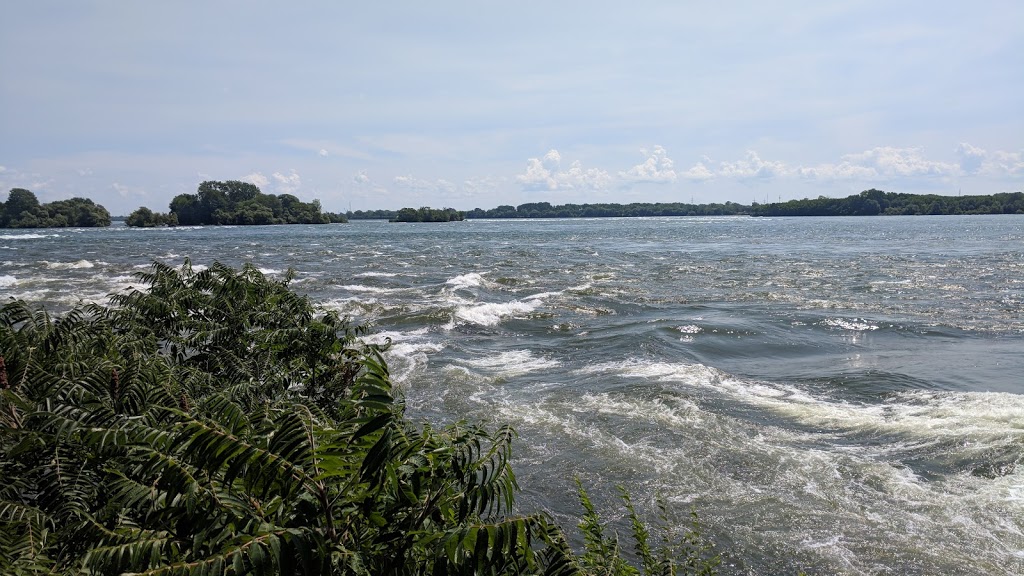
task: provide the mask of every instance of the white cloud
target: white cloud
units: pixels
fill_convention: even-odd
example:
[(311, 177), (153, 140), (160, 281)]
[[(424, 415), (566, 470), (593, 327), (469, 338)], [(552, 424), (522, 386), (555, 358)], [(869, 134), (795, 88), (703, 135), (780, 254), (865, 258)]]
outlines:
[(138, 198), (145, 198), (147, 195), (141, 188), (133, 186), (124, 185), (117, 182), (115, 182), (110, 185), (121, 198), (126, 199), (137, 197)]
[(811, 167), (803, 167), (798, 170), (799, 176), (810, 179), (833, 180), (884, 180), (908, 178), (923, 178), (950, 177), (959, 173), (960, 167), (954, 164), (930, 160), (923, 156), (921, 149), (917, 148), (878, 147), (861, 152), (842, 156), (840, 163), (830, 164), (822, 164)]
[(262, 192), (266, 193), (281, 194), (295, 194), (302, 184), (301, 177), (296, 170), (292, 169), (286, 174), (279, 172), (274, 172), (269, 178), (260, 172), (254, 172), (240, 179), (242, 180), (251, 183), (260, 188)]
[(706, 166), (705, 162), (710, 162), (705, 157), (705, 160), (697, 163), (692, 167), (683, 173), (683, 177), (689, 180), (698, 181), (703, 181), (713, 179), (716, 175)]
[(261, 173), (257, 172), (254, 172), (242, 178), (241, 180), (247, 182), (254, 184), (262, 190), (266, 190), (270, 182), (268, 178)]
[(550, 171), (557, 171), (561, 161), (561, 156), (557, 150), (552, 149), (543, 157), (542, 164), (544, 168)]
[(320, 157), (328, 157), (329, 155), (328, 151), (325, 149), (321, 148), (318, 153)]
[(977, 174), (982, 167), (987, 155), (985, 150), (962, 141), (956, 148), (956, 152), (959, 157), (959, 164), (962, 170), (967, 174)]
[(967, 143), (961, 143), (956, 147), (956, 152), (959, 157), (959, 166), (966, 175), (979, 175), (991, 177), (1017, 177), (1024, 176), (1024, 153), (1003, 151), (999, 150), (991, 152)]
[(990, 156), (986, 162), (983, 170), (988, 174), (996, 176), (1024, 177), (1024, 151), (1018, 152), (994, 151)]
[(411, 175), (406, 176), (397, 176), (392, 180), (395, 185), (419, 192), (437, 192), (450, 194), (455, 191), (455, 185), (449, 181), (443, 179), (433, 180), (435, 181), (417, 178)]
[(370, 179), (366, 171), (367, 170), (362, 170), (353, 176), (353, 182), (358, 185), (364, 185), (369, 183)]
[(800, 167), (797, 172), (801, 178), (813, 180), (875, 180), (879, 177), (877, 171), (871, 167), (855, 165), (847, 161), (844, 161), (837, 164), (822, 164), (810, 167)]
[(726, 178), (731, 178), (739, 180), (760, 179), (769, 179), (788, 175), (789, 171), (783, 163), (762, 160), (756, 151), (748, 150), (744, 159), (733, 162), (722, 162), (717, 175)]
[(949, 176), (954, 174), (958, 171), (956, 165), (952, 164), (928, 160), (922, 154), (919, 148), (878, 147), (860, 153), (843, 156), (843, 160), (855, 166), (864, 166), (874, 169), (880, 176), (891, 177)]
[(279, 172), (272, 173), (272, 177), (275, 181), (274, 188), (277, 194), (285, 193), (294, 195), (301, 186), (301, 176), (293, 169), (287, 174), (283, 174)]
[(655, 145), (653, 152), (649, 153), (645, 150), (640, 151), (648, 158), (642, 163), (634, 166), (627, 171), (619, 172), (619, 177), (627, 181), (639, 183), (645, 182), (654, 183), (668, 183), (675, 182), (677, 178), (673, 160), (669, 158), (665, 149), (661, 146)]
[(8, 169), (4, 166), (0, 165), (0, 173), (6, 172), (7, 170)]
[(561, 171), (561, 156), (557, 150), (551, 149), (542, 159), (534, 158), (528, 158), (526, 172), (516, 178), (524, 190), (535, 191), (580, 190), (600, 190), (608, 188), (611, 178), (606, 171), (598, 169), (584, 169), (581, 162), (577, 160), (571, 163), (567, 170)]

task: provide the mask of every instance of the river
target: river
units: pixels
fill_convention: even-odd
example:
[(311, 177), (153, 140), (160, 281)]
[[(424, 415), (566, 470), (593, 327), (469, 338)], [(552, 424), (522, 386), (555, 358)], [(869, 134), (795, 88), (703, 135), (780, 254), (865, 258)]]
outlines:
[(520, 432), (515, 461), (523, 509), (544, 509), (570, 525), (579, 514), (573, 478), (579, 476), (610, 520), (621, 516), (613, 486), (623, 484), (646, 511), (657, 494), (668, 502), (671, 519), (682, 524), (692, 508), (725, 554), (723, 574), (1000, 574), (1024, 574), (1024, 220), (1013, 216), (777, 219), (738, 217), (487, 221), (414, 225), (361, 220), (347, 225), (138, 229), (0, 230), (0, 295), (35, 301), (59, 311), (80, 301), (96, 301), (133, 283), (133, 274), (152, 262), (253, 264), (271, 276), (295, 269), (294, 287), (323, 305), (374, 325), (373, 341), (393, 340), (387, 358), (413, 418), (441, 423), (462, 419), (512, 425)]

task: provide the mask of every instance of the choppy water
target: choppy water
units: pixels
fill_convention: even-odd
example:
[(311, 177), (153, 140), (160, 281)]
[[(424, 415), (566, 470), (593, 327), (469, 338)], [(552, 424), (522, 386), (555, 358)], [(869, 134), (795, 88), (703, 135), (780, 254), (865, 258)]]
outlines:
[(521, 435), (516, 457), (524, 507), (543, 507), (568, 522), (576, 513), (572, 478), (578, 474), (603, 504), (614, 495), (609, 486), (622, 482), (642, 502), (662, 493), (681, 522), (693, 505), (702, 515), (711, 536), (730, 552), (723, 572), (745, 574), (938, 574), (1024, 574), (1024, 218), (981, 216), (849, 219), (670, 218), (550, 221), (481, 221), (416, 225), (358, 222), (347, 225), (135, 230), (0, 231), (0, 294), (66, 307), (81, 299), (97, 300), (132, 283), (132, 273), (156, 259), (169, 263), (252, 262), (271, 275), (295, 268), (297, 289), (360, 320), (376, 323), (379, 338), (393, 338), (389, 360), (414, 417), (444, 422), (462, 418), (515, 425)]

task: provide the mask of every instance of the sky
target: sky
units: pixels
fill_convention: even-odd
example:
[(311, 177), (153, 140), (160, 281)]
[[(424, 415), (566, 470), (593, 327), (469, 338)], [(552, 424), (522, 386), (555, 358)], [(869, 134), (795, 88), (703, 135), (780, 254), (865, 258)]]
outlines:
[(246, 180), (267, 192), (320, 200), (326, 211), (433, 206), (465, 210), (535, 202), (760, 202), (823, 196), (842, 197), (871, 188), (907, 193), (986, 194), (1024, 190), (1024, 1), (751, 1), (425, 2), (249, 1), (5, 0), (0, 21), (0, 201), (12, 187), (28, 188), (43, 202), (75, 197), (91, 198), (118, 216), (143, 205), (162, 212), (175, 195), (194, 192), (203, 180)]

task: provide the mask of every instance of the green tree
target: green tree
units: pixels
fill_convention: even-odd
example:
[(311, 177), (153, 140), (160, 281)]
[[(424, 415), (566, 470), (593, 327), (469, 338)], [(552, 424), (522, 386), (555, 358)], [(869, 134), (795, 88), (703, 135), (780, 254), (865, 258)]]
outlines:
[(131, 213), (125, 220), (126, 225), (132, 227), (153, 227), (157, 225), (157, 220), (156, 215), (153, 211), (146, 207), (140, 207)]
[(7, 200), (0, 211), (0, 226), (28, 228), (43, 227), (65, 227), (69, 226), (88, 227), (108, 226), (110, 222), (110, 214), (103, 206), (96, 204), (91, 199), (77, 198), (56, 201), (46, 204), (40, 204), (34, 193), (28, 190), (17, 188), (11, 190)]
[(9, 191), (8, 198), (5, 203), (5, 207), (8, 217), (13, 218), (17, 218), (25, 213), (36, 213), (41, 207), (39, 202), (35, 194), (29, 190), (20, 188), (14, 188)]
[(195, 225), (199, 225), (207, 223), (203, 219), (198, 196), (194, 194), (181, 194), (173, 198), (169, 206), (170, 213), (174, 214), (177, 219), (179, 224), (188, 226)]

